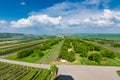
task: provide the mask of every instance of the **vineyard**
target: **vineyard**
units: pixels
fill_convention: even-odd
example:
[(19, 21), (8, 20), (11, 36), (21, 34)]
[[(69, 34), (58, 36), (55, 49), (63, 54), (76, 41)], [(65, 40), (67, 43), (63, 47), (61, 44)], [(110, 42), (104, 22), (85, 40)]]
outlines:
[(0, 80), (53, 80), (54, 76), (52, 75), (50, 70), (37, 68), (30, 67), (19, 65), (6, 63), (0, 62)]
[[(0, 49), (0, 53), (1, 55), (8, 54), (12, 52), (19, 51), (15, 54), (10, 56), (4, 57), (7, 59), (23, 61), (35, 63), (50, 63), (57, 62), (61, 64), (62, 63), (61, 60), (62, 59), (66, 61), (66, 63), (70, 64), (74, 64), (91, 65), (102, 65), (119, 66), (120, 58), (120, 56), (119, 51), (112, 50), (109, 47), (119, 48), (119, 41), (108, 40), (96, 39), (55, 39), (51, 40), (51, 39), (49, 40), (34, 40), (26, 42), (27, 41), (13, 43), (13, 46), (11, 43), (10, 47), (2, 48)], [(96, 44), (102, 44), (104, 43), (104, 46), (99, 45)], [(107, 47), (109, 48), (104, 47), (105, 46), (109, 46)]]

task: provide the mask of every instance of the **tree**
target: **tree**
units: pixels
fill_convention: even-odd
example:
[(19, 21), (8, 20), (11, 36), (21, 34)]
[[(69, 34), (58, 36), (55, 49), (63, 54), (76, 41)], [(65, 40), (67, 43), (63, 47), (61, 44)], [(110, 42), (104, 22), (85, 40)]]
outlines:
[(80, 55), (83, 57), (87, 57), (88, 50), (86, 46), (82, 46), (81, 49)]
[(101, 50), (101, 55), (104, 57), (108, 58), (112, 58), (112, 59), (116, 57), (115, 53), (111, 51), (107, 50), (103, 50), (102, 52)]
[(17, 53), (18, 58), (23, 58), (29, 56), (32, 52), (33, 54), (33, 52), (32, 48), (31, 50), (29, 49), (27, 50), (22, 50), (22, 51)]
[(40, 56), (38, 57), (40, 57), (44, 56), (43, 52), (39, 49), (35, 49), (33, 54), (36, 54)]
[(93, 61), (100, 62), (100, 61), (102, 58), (103, 57), (99, 54), (97, 53), (93, 53), (89, 55), (88, 58), (88, 59)]
[(55, 65), (51, 65), (50, 69), (52, 74), (54, 78), (56, 78), (58, 70), (57, 66)]

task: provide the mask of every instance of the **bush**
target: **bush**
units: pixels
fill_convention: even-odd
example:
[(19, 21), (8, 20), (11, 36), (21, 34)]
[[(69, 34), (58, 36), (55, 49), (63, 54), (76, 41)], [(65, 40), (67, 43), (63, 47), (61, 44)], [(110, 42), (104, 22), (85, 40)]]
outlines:
[(35, 49), (34, 52), (34, 54), (38, 54), (39, 58), (40, 57), (44, 56), (43, 52), (39, 49)]
[(115, 58), (116, 56), (114, 52), (107, 50), (103, 50), (102, 52), (101, 50), (101, 55), (104, 57), (111, 58)]
[(95, 46), (94, 49), (96, 51), (100, 51), (101, 49), (101, 47), (97, 46)]
[(22, 50), (21, 52), (17, 53), (18, 58), (22, 58), (27, 57), (32, 53), (33, 53), (33, 50)]
[(52, 73), (53, 79), (51, 80), (54, 80), (55, 79), (57, 75), (58, 69), (56, 65), (51, 65), (50, 69), (51, 71), (51, 75)]
[(57, 72), (57, 66), (55, 65), (51, 65), (50, 69), (52, 73), (53, 72)]
[(97, 53), (93, 53), (89, 55), (88, 59), (93, 61), (100, 62), (100, 61), (102, 58), (103, 57), (99, 54)]
[(83, 57), (87, 57), (88, 50), (86, 46), (82, 46), (81, 49), (80, 55)]
[(73, 52), (69, 52), (67, 57), (67, 61), (71, 62), (75, 61), (75, 53)]

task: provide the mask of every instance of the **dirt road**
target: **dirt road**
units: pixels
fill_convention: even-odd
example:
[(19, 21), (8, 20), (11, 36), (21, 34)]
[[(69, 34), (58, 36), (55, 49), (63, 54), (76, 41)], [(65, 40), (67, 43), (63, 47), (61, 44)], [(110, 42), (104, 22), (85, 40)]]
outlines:
[[(73, 65), (57, 65), (58, 67), (58, 79), (61, 80), (120, 80), (120, 78), (117, 74), (116, 71), (119, 70), (120, 70), (120, 67), (116, 67), (100, 66), (89, 66)], [(37, 64), (25, 62), (16, 61), (3, 59), (0, 59), (1, 62), (5, 62), (9, 63), (22, 65), (27, 66), (42, 68), (44, 68), (49, 69), (50, 67), (50, 65), (44, 64)]]

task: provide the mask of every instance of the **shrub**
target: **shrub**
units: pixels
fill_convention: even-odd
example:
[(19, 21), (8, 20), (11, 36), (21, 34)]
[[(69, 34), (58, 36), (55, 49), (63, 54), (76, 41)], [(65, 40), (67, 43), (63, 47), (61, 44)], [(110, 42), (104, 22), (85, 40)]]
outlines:
[(29, 56), (32, 52), (33, 54), (33, 50), (22, 50), (21, 52), (17, 53), (18, 58), (23, 58)]
[(55, 79), (57, 75), (58, 69), (56, 65), (51, 65), (50, 69), (51, 71), (52, 76), (53, 76), (52, 80), (54, 80)]
[(88, 59), (93, 61), (100, 62), (100, 61), (102, 58), (100, 54), (96, 53), (93, 53), (89, 55)]
[(75, 53), (73, 52), (69, 52), (67, 58), (68, 61), (71, 62), (75, 61)]
[(101, 55), (104, 57), (111, 58), (115, 58), (116, 56), (114, 52), (107, 50), (103, 50), (102, 52), (101, 50)]
[(51, 65), (50, 69), (52, 73), (53, 72), (57, 72), (57, 66), (55, 65)]
[(80, 55), (83, 57), (87, 57), (88, 50), (86, 46), (82, 46), (84, 47), (81, 47), (81, 50)]
[(39, 49), (35, 49), (34, 52), (34, 54), (38, 54), (39, 58), (40, 57), (44, 56), (43, 52)]

